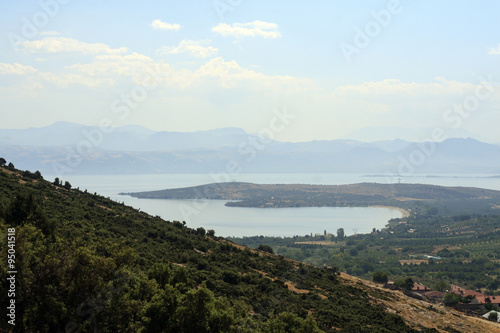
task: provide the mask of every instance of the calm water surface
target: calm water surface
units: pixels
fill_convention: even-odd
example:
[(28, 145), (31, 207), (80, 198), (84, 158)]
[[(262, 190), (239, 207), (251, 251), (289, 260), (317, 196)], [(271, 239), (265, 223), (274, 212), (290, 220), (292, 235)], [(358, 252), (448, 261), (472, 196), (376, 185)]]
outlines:
[[(373, 228), (382, 229), (390, 218), (402, 217), (399, 211), (385, 208), (363, 207), (356, 208), (334, 207), (268, 208), (270, 209), (229, 207), (224, 206), (225, 201), (207, 200), (178, 200), (140, 199), (117, 194), (121, 192), (134, 192), (193, 186), (227, 180), (222, 176), (212, 176), (205, 174), (157, 174), (149, 175), (68, 176), (63, 180), (68, 180), (73, 186), (103, 195), (112, 199), (142, 210), (152, 215), (160, 215), (163, 219), (184, 221), (192, 228), (202, 227), (215, 230), (218, 236), (251, 236), (255, 235), (284, 236), (303, 235), (327, 232), (336, 233), (337, 228), (344, 228), (346, 234), (361, 233), (369, 233)], [(362, 175), (344, 174), (241, 174), (230, 180), (248, 182), (290, 184), (296, 183), (333, 185), (372, 182), (386, 183), (395, 181), (384, 177), (367, 177)], [(422, 175), (401, 179), (401, 182), (431, 184), (447, 186), (462, 186), (479, 187), (500, 190), (500, 178), (477, 178), (485, 175), (468, 175), (432, 177)]]

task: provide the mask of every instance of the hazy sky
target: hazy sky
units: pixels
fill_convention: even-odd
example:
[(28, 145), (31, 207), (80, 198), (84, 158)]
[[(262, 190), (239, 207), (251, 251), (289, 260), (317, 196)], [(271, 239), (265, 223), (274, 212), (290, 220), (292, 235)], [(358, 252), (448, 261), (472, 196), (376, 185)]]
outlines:
[(226, 127), (240, 127), (252, 133), (263, 131), (280, 140), (299, 141), (341, 138), (364, 127), (390, 126), (410, 128), (440, 128), (444, 131), (463, 130), (486, 141), (500, 143), (500, 1), (313, 1), (201, 0), (195, 1), (53, 0), (25, 1), (3, 0), (0, 4), (0, 128), (20, 128), (45, 126), (60, 120), (98, 126), (103, 121), (113, 125), (138, 124), (155, 130), (192, 131)]

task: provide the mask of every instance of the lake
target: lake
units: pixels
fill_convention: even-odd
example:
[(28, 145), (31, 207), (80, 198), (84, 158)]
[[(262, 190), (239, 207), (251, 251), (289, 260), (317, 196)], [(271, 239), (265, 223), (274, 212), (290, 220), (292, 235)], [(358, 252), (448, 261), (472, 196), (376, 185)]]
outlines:
[[(335, 234), (338, 228), (344, 228), (346, 236), (356, 233), (369, 233), (373, 228), (382, 229), (389, 219), (401, 217), (401, 212), (392, 209), (373, 207), (311, 207), (289, 208), (245, 208), (224, 206), (225, 201), (209, 200), (176, 200), (140, 199), (117, 194), (121, 192), (134, 192), (193, 186), (227, 180), (220, 176), (211, 176), (207, 174), (155, 174), (153, 175), (116, 175), (68, 176), (63, 179), (70, 182), (74, 188), (86, 189), (90, 192), (95, 192), (151, 214), (160, 216), (166, 220), (186, 221), (187, 225), (192, 228), (202, 227), (206, 229), (214, 229), (219, 236), (236, 236), (234, 237), (261, 235), (270, 236), (288, 236), (321, 233), (325, 231)], [(248, 182), (290, 184), (294, 183), (335, 185), (368, 182), (385, 183), (389, 181), (384, 177), (370, 177), (354, 174), (241, 174), (230, 180)], [(462, 186), (479, 187), (500, 190), (500, 178), (483, 178), (488, 175), (453, 175), (434, 177), (423, 175), (401, 179), (401, 182), (431, 184), (449, 186)]]

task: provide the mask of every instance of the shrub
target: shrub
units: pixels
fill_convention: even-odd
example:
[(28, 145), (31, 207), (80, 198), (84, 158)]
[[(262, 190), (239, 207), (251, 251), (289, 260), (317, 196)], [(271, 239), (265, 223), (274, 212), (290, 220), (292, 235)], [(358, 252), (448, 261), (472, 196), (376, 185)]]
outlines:
[(453, 293), (447, 293), (444, 298), (443, 301), (443, 303), (447, 306), (451, 306), (455, 305), (459, 303), (461, 299), (460, 296), (457, 295)]
[(272, 247), (268, 245), (260, 244), (257, 249), (261, 251), (262, 251), (273, 254), (274, 252)]
[(388, 279), (388, 275), (384, 272), (380, 271), (377, 271), (373, 273), (373, 282), (380, 283), (387, 283)]

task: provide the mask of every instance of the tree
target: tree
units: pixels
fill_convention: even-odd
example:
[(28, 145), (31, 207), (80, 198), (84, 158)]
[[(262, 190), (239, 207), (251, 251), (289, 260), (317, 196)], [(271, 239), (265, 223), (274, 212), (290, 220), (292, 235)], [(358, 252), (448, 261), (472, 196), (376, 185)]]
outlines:
[(440, 280), (434, 285), (434, 289), (437, 291), (443, 292), (450, 289), (450, 288), (449, 284), (442, 280)]
[(338, 230), (337, 228), (337, 238), (340, 242), (341, 241), (344, 239), (344, 230), (343, 228), (339, 228)]
[(200, 227), (196, 229), (196, 234), (201, 236), (205, 236), (206, 232), (204, 228)]
[(273, 315), (265, 324), (264, 332), (305, 332), (310, 333), (323, 332), (318, 328), (314, 319), (309, 315), (304, 319), (293, 313), (287, 312), (282, 312), (277, 315)]
[(8, 165), (8, 169), (11, 171), (14, 171), (15, 169), (15, 167), (13, 163), (11, 161)]
[(38, 228), (46, 235), (53, 235), (54, 223), (48, 219), (41, 205), (40, 206), (31, 192), (27, 193), (18, 193), (14, 199), (10, 202), (5, 211), (5, 221), (14, 226), (19, 226), (25, 223), (29, 223), (34, 225)]
[(3, 158), (0, 158), (0, 166), (4, 166), (5, 165), (7, 161)]
[(414, 282), (412, 278), (410, 277), (406, 278), (400, 278), (396, 279), (394, 283), (397, 287), (407, 289), (405, 290), (410, 290), (413, 288), (414, 284)]
[(407, 277), (409, 278), (406, 278), (404, 287), (405, 287), (406, 290), (411, 290), (413, 288), (414, 284), (414, 282), (412, 278), (411, 277)]
[(444, 298), (443, 301), (443, 303), (447, 306), (451, 306), (455, 305), (459, 303), (461, 299), (460, 296), (457, 295), (453, 293), (447, 293)]
[(451, 250), (450, 252), (447, 248), (443, 248), (443, 249), (437, 252), (437, 255), (441, 257), (451, 257), (452, 255)]
[(58, 186), (60, 186), (61, 182), (60, 184), (60, 179), (57, 177), (56, 177), (53, 183), (53, 185)]
[(498, 320), (498, 312), (494, 311), (491, 311), (488, 316), (488, 320), (494, 321), (497, 322)]
[(494, 290), (498, 289), (499, 285), (500, 287), (500, 282), (497, 277), (497, 279), (493, 281), (489, 284), (489, 288), (490, 290)]
[(261, 251), (267, 252), (273, 254), (274, 252), (273, 253), (273, 249), (272, 247), (268, 245), (260, 244), (258, 248), (257, 249)]
[(385, 272), (381, 271), (377, 271), (373, 273), (373, 282), (380, 283), (387, 283), (388, 279), (388, 275)]
[(64, 188), (68, 190), (70, 190), (72, 186), (71, 185), (68, 181), (65, 181)]
[(405, 283), (405, 279), (403, 278), (398, 278), (394, 281), (394, 285), (399, 288), (404, 288)]
[(215, 235), (215, 231), (213, 229), (209, 229), (207, 232), (207, 235), (211, 237), (214, 237)]

